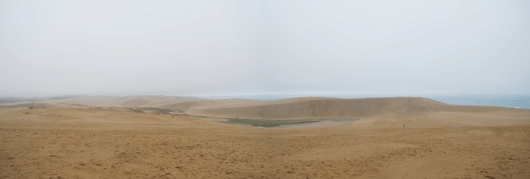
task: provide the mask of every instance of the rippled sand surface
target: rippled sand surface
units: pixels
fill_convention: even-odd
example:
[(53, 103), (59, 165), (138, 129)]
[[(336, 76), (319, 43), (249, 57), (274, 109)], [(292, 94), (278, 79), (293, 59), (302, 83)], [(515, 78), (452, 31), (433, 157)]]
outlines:
[(123, 107), (59, 106), (48, 106), (0, 108), (0, 178), (530, 178), (530, 131), (528, 111), (506, 111), (504, 119), (500, 113), (437, 112), (405, 117), (393, 114), (387, 114), (370, 117), (362, 117), (357, 121), (333, 122), (307, 127), (260, 128), (222, 123), (194, 117), (148, 112), (137, 112)]

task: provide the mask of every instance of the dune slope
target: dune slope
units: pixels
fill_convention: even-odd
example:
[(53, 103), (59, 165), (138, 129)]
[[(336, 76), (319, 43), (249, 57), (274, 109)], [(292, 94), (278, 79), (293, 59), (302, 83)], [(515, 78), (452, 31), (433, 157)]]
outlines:
[(420, 115), (432, 112), (457, 112), (480, 113), (487, 112), (514, 111), (514, 109), (486, 106), (470, 106), (450, 105), (426, 98), (408, 97), (398, 97), (394, 98), (373, 98), (351, 99), (342, 99), (332, 98), (314, 99), (310, 98), (293, 101), (292, 100), (285, 103), (279, 103), (263, 104), (254, 106), (232, 107), (228, 107), (205, 109), (200, 112), (207, 114), (225, 116), (237, 116), (253, 118), (299, 118), (322, 117), (370, 117), (387, 114), (416, 115)]
[[(465, 127), (392, 127), (376, 125), (365, 127), (358, 125), (362, 120), (340, 126), (328, 127), (266, 129), (214, 123), (193, 117), (147, 112), (136, 112), (128, 108), (114, 107), (83, 107), (38, 106), (32, 107), (0, 108), (0, 178), (360, 178), (508, 178), (530, 178), (530, 125), (511, 126)], [(390, 116), (374, 116), (373, 121), (384, 121)], [(443, 120), (453, 120), (446, 115)], [(459, 117), (454, 120), (469, 120)], [(480, 113), (486, 119), (488, 114)], [(279, 104), (286, 101), (275, 101)]]

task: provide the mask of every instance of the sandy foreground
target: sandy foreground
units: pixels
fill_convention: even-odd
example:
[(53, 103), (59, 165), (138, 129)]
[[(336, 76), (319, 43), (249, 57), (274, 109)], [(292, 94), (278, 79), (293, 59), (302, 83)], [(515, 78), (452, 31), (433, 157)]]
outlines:
[[(114, 107), (97, 107), (93, 105), (60, 105), (41, 107), (0, 108), (0, 178), (491, 178), (530, 178), (530, 112), (526, 110), (502, 110), (492, 113), (484, 112), (440, 111), (405, 117), (392, 113), (363, 117), (359, 121), (330, 123), (297, 127), (261, 128), (220, 123), (211, 120), (177, 115), (133, 112), (116, 102)], [(192, 107), (189, 101), (178, 101)], [(163, 105), (173, 105), (166, 101)], [(261, 102), (251, 101), (255, 105)]]

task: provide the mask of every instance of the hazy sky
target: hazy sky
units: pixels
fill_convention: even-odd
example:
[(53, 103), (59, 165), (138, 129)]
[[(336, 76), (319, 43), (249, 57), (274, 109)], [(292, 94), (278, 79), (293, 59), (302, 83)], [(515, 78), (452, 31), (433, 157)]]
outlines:
[(0, 96), (46, 96), (79, 94), (90, 95), (219, 95), (282, 94), (333, 94), (390, 93), (413, 94), (454, 93), (483, 94), (487, 93), (526, 94), (530, 93), (530, 1), (502, 0), (490, 1), (486, 0), (392, 1), (272, 1), (229, 0), (155, 1), (44, 1), (2, 0), (0, 4)]

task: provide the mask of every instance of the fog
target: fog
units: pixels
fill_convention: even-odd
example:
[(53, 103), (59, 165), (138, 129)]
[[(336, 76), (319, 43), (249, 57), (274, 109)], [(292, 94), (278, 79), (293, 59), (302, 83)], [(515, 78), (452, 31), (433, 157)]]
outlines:
[(0, 96), (108, 95), (174, 95), (183, 96), (297, 94), (317, 95), (336, 94), (480, 94), (527, 94), (530, 89), (530, 1), (408, 1), (235, 1), (56, 1), (26, 1), (0, 0)]

